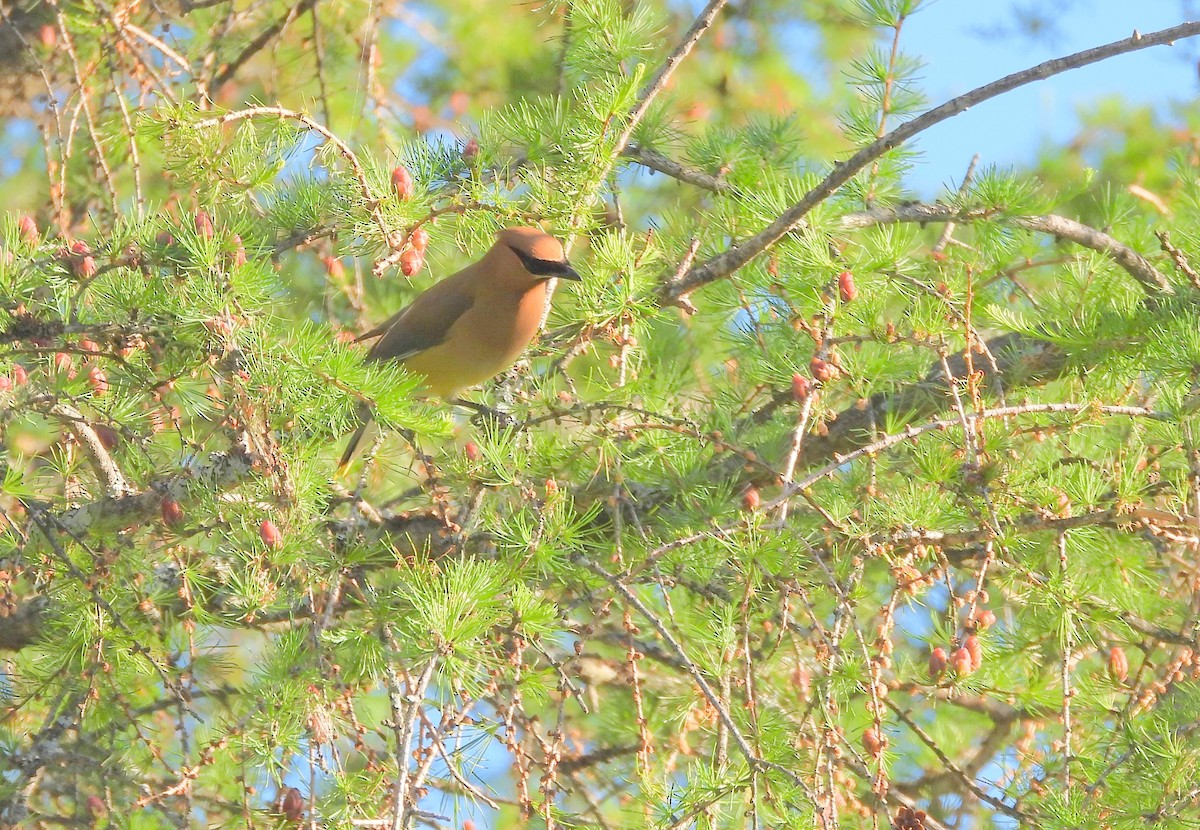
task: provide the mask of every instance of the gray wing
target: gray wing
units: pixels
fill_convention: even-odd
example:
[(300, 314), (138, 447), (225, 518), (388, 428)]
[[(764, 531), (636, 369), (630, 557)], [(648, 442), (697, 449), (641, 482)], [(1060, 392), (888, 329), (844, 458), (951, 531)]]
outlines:
[(380, 328), (387, 327), (381, 338), (368, 353), (368, 360), (402, 360), (438, 345), (444, 341), (450, 328), (473, 304), (474, 298), (465, 291), (450, 291), (440, 292), (430, 289)]

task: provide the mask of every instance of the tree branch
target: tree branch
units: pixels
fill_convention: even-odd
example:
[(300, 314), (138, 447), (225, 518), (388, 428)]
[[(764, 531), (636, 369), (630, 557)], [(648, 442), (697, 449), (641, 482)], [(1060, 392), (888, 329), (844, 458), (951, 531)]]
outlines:
[(231, 79), (241, 67), (278, 35), (293, 21), (316, 6), (318, 0), (301, 0), (294, 7), (250, 41), (234, 59), (220, 67), (209, 86), (216, 93), (222, 85)]
[(882, 451), (929, 432), (946, 430), (962, 426), (963, 420), (973, 423), (983, 420), (1034, 414), (1084, 414), (1090, 412), (1112, 416), (1142, 417), (1157, 420), (1169, 420), (1169, 416), (1146, 407), (1106, 405), (1089, 402), (1078, 403), (1068, 402), (1029, 404), (988, 409), (980, 412), (971, 412), (925, 423), (918, 427), (909, 427), (863, 446), (843, 456), (839, 455), (830, 463), (812, 472), (784, 489), (782, 494), (763, 506), (764, 511), (777, 507), (785, 500), (807, 489), (820, 480), (836, 472), (846, 464), (864, 456)]
[(952, 99), (900, 126), (860, 150), (845, 162), (839, 164), (818, 184), (762, 231), (688, 271), (680, 278), (666, 285), (661, 293), (663, 302), (677, 304), (692, 291), (733, 273), (801, 224), (808, 213), (848, 182), (871, 162), (929, 128), (960, 113), (973, 106), (1027, 84), (1116, 56), (1200, 34), (1200, 22), (1189, 22), (1145, 35), (1137, 33), (1128, 38), (1046, 62), (995, 81)]
[[(838, 454), (852, 451), (871, 439), (872, 411), (877, 421), (892, 413), (902, 414), (911, 419), (924, 418), (942, 410), (946, 403), (946, 381), (940, 362), (933, 366), (924, 379), (907, 385), (893, 393), (879, 393), (871, 397), (868, 407), (849, 406), (827, 425), (826, 435), (812, 434), (806, 438), (804, 461), (809, 465), (824, 462)], [(1021, 334), (1011, 333), (995, 337), (986, 343), (988, 351), (997, 357), (995, 369), (986, 361), (977, 362), (975, 370), (983, 374), (982, 383), (985, 389), (1003, 376), (1008, 386), (1045, 382), (1060, 377), (1068, 366), (1066, 355), (1056, 346)], [(958, 377), (966, 374), (966, 363), (963, 355), (957, 354), (947, 359), (952, 372)], [(754, 416), (761, 422), (778, 404), (774, 401)], [(783, 401), (791, 399), (790, 388), (783, 397)]]
[[(364, 524), (372, 530), (366, 540), (387, 537), (400, 558), (426, 555), (436, 558), (455, 548), (458, 543), (444, 519), (431, 512), (389, 511), (381, 513), (363, 504), (364, 521), (338, 520), (326, 525), (336, 541), (344, 542), (355, 533), (365, 531)], [(149, 492), (117, 500), (105, 499), (70, 510), (54, 520), (57, 526), (72, 527), (87, 526), (94, 532), (98, 529), (87, 523), (101, 517), (122, 525), (152, 520), (158, 513), (162, 496), (184, 497), (183, 486), (177, 478), (153, 483)], [(7, 617), (0, 617), (0, 651), (18, 651), (35, 643), (42, 635), (47, 616), (52, 610), (51, 599), (43, 594), (19, 599)], [(260, 627), (312, 617), (314, 609), (306, 602), (296, 606), (255, 612), (253, 624)], [(236, 463), (226, 457), (210, 460), (207, 470), (195, 475), (190, 481), (204, 480), (228, 487), (241, 480), (236, 471), (216, 469)], [(202, 601), (205, 612), (215, 618), (243, 614), (245, 609), (228, 607), (226, 595), (217, 592)], [(180, 599), (163, 607), (180, 615), (187, 610)], [(177, 584), (166, 585), (165, 595), (178, 597)], [(115, 518), (106, 514), (115, 505), (120, 511)]]
[(583, 557), (575, 557), (576, 561), (603, 579), (649, 622), (676, 655), (722, 723), (729, 732), (751, 769), (770, 770), (780, 773), (804, 791), (807, 796), (815, 802), (815, 794), (806, 782), (793, 771), (779, 764), (766, 760), (756, 753), (698, 667), (690, 658), (675, 636), (667, 629), (660, 617), (650, 610), (625, 584), (618, 576)]
[(88, 457), (98, 477), (104, 485), (107, 499), (119, 499), (134, 492), (125, 480), (123, 474), (108, 452), (95, 430), (80, 411), (69, 405), (59, 402), (50, 409), (51, 413), (65, 422), (67, 427)]
[(879, 207), (846, 215), (839, 222), (840, 227), (847, 230), (864, 228), (872, 225), (905, 222), (946, 222), (965, 223), (988, 219), (1008, 222), (1024, 229), (1063, 238), (1108, 256), (1143, 286), (1151, 296), (1173, 293), (1172, 286), (1165, 276), (1140, 254), (1106, 233), (1068, 218), (1057, 215), (1005, 217), (987, 209), (961, 210), (948, 205), (932, 204), (909, 204), (890, 207)]
[(728, 0), (709, 0), (682, 40), (659, 68), (655, 75), (642, 91), (636, 104), (629, 116), (626, 124), (615, 145), (613, 157), (600, 180), (605, 180), (612, 166), (626, 148), (633, 133), (644, 117), (654, 100), (665, 87), (675, 69), (687, 57), (703, 35), (710, 27)]
[(635, 161), (643, 166), (682, 182), (694, 185), (708, 191), (725, 194), (733, 192), (734, 188), (726, 181), (697, 169), (685, 166), (658, 152), (635, 145), (631, 145), (624, 148), (622, 155)]
[(1009, 817), (1020, 819), (1026, 818), (1018, 809), (991, 795), (984, 790), (953, 761), (924, 729), (910, 717), (908, 713), (889, 697), (884, 697), (883, 701), (902, 723), (908, 727), (937, 757), (945, 769), (971, 792), (978, 799), (988, 804)]
[(399, 241), (389, 227), (379, 208), (380, 200), (372, 189), (364, 167), (349, 145), (326, 127), (306, 114), (281, 107), (253, 106), (198, 121), (193, 125), (198, 129), (220, 126), (244, 120), (267, 116), (293, 120), (319, 135), (333, 145), (350, 166), (364, 202), (380, 230), (384, 242), (394, 249), (398, 247)]
[(159, 514), (162, 498), (170, 497), (179, 501), (185, 499), (190, 486), (213, 492), (230, 488), (246, 478), (253, 469), (254, 459), (246, 449), (238, 448), (232, 451), (212, 453), (204, 463), (186, 469), (180, 473), (151, 483), (148, 489), (141, 492), (115, 497), (111, 496), (66, 510), (56, 517), (56, 525), (64, 531), (80, 536), (97, 533), (105, 528), (122, 527), (149, 521)]

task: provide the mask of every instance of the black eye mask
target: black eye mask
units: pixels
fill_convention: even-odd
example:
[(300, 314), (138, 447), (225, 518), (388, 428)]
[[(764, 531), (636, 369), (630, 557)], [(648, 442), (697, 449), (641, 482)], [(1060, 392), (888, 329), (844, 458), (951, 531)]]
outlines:
[(580, 275), (576, 272), (566, 260), (546, 260), (537, 258), (512, 246), (508, 246), (518, 256), (526, 270), (533, 275), (548, 278), (559, 278), (576, 281), (581, 279)]

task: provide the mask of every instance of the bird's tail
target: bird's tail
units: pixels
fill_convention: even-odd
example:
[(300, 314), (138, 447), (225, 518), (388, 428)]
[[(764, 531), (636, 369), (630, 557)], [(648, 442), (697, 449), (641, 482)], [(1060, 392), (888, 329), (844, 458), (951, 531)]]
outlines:
[(358, 411), (358, 415), (362, 423), (352, 435), (340, 460), (337, 471), (339, 475), (345, 472), (349, 466), (356, 451), (372, 419), (370, 409), (365, 406), (361, 406)]

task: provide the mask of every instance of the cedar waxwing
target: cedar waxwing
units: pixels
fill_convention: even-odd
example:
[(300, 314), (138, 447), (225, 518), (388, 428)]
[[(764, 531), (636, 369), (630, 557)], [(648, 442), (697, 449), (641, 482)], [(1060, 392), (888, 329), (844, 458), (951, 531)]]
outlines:
[[(496, 242), (479, 261), (432, 286), (394, 316), (357, 339), (380, 338), (367, 355), (367, 360), (398, 360), (415, 373), (425, 376), (425, 388), (435, 395), (450, 401), (463, 389), (481, 383), (511, 366), (532, 340), (541, 322), (546, 302), (546, 283), (549, 278), (581, 279), (567, 261), (560, 241), (533, 226), (500, 230)], [(362, 406), (360, 414), (364, 422), (350, 439), (338, 469), (346, 468), (370, 420), (370, 410)]]

